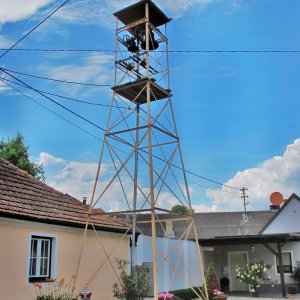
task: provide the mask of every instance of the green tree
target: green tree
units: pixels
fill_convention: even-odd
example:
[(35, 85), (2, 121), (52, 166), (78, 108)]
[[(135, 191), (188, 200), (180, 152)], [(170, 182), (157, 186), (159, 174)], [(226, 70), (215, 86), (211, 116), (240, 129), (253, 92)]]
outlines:
[(33, 163), (29, 159), (28, 147), (24, 143), (24, 138), (19, 132), (16, 137), (6, 141), (2, 140), (0, 142), (0, 156), (7, 160), (19, 168), (25, 171), (41, 180), (45, 181), (45, 173), (42, 164)]
[(187, 206), (178, 204), (179, 205), (174, 205), (171, 209), (172, 212), (178, 213), (185, 214), (189, 213), (189, 208)]

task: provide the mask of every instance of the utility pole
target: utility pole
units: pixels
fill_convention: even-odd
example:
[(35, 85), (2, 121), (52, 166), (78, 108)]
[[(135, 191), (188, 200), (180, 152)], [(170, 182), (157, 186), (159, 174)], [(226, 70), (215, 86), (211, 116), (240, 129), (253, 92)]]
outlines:
[(245, 192), (248, 190), (248, 189), (244, 187), (240, 190), (242, 193), (241, 198), (243, 198), (243, 202), (245, 214), (247, 212), (246, 205), (249, 203), (246, 203), (246, 198), (248, 198), (248, 194), (247, 196)]

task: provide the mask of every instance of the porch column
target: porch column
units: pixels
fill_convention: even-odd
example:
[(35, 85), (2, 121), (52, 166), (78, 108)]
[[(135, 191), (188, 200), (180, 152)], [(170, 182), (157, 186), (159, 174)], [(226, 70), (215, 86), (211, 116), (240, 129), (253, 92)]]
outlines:
[(280, 242), (277, 242), (277, 254), (279, 265), (280, 276), (281, 284), (282, 296), (285, 297), (286, 297), (286, 290), (285, 286), (284, 273), (282, 261), (282, 255), (281, 246)]

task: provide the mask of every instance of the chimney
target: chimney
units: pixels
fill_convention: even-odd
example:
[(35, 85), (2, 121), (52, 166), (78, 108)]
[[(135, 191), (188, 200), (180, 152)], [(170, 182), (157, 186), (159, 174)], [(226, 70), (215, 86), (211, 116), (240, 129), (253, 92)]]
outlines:
[(275, 211), (279, 210), (280, 206), (276, 205), (270, 205), (270, 209), (271, 211)]
[(85, 206), (87, 203), (87, 197), (83, 197), (83, 201), (82, 201)]

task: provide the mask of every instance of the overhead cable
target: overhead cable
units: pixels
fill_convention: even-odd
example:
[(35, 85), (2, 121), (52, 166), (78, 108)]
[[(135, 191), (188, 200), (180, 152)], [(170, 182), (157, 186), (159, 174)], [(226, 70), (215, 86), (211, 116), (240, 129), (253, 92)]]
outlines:
[(104, 87), (109, 87), (112, 86), (108, 84), (104, 84), (86, 83), (72, 81), (69, 81), (57, 79), (45, 77), (29, 74), (16, 71), (10, 69), (2, 68), (0, 69), (5, 70), (11, 73), (12, 73), (29, 77), (46, 80), (50, 81), (54, 81), (56, 82), (72, 84), (79, 85), (89, 86)]
[[(300, 50), (274, 50), (270, 49), (264, 50), (254, 50), (256, 49), (250, 50), (215, 50), (205, 49), (203, 50), (170, 50), (167, 52), (172, 53), (300, 53)], [(108, 49), (52, 49), (32, 48), (16, 48), (11, 50), (15, 51), (19, 51), (46, 52), (109, 52), (113, 53), (117, 51), (116, 50)], [(155, 52), (164, 52), (166, 51), (160, 50), (155, 50)], [(9, 50), (6, 48), (0, 48), (0, 50)], [(126, 52), (129, 50), (119, 51), (118, 49), (118, 52)]]
[(48, 96), (36, 89), (11, 74), (4, 69), (2, 68), (0, 68), (0, 70), (9, 76), (21, 83), (28, 88), (34, 91), (42, 96), (47, 99), (64, 109), (83, 120), (99, 129), (105, 132), (105, 129), (96, 124), (84, 117), (73, 111), (65, 106), (54, 100), (50, 97)]
[[(132, 110), (134, 109), (129, 106), (127, 107), (110, 105), (108, 104), (103, 104), (99, 103), (91, 102), (86, 101), (64, 96), (57, 94), (44, 91), (45, 90), (35, 89), (42, 93), (53, 96), (68, 100), (72, 101), (89, 105), (100, 106), (104, 107), (108, 107), (124, 109)], [(29, 88), (28, 87), (18, 82), (2, 77), (0, 77), (1, 79), (15, 84), (21, 86), (25, 88)]]
[(3, 57), (17, 45), (22, 41), (35, 30), (41, 25), (49, 18), (65, 5), (65, 4), (69, 2), (71, 0), (66, 0), (58, 7), (48, 15), (40, 22), (27, 33), (14, 44), (4, 52), (4, 53), (0, 55), (0, 60)]
[(52, 110), (35, 100), (31, 97), (28, 95), (27, 95), (7, 82), (8, 81), (3, 80), (3, 78), (0, 78), (0, 82), (1, 81), (8, 86), (28, 99), (33, 102), (45, 109), (51, 113), (57, 116), (68, 123), (82, 131), (95, 138), (101, 141), (103, 140), (91, 133), (74, 123), (65, 118), (59, 114)]
[[(0, 68), (1, 71), (13, 78), (19, 82), (26, 87), (34, 91), (63, 108), (73, 114), (92, 125), (101, 130), (105, 132), (105, 129), (101, 127), (71, 110), (68, 108), (62, 105), (38, 90), (32, 87), (26, 83), (16, 77), (12, 75), (4, 69)], [(219, 182), (200, 175), (195, 173), (196, 172), (189, 171), (185, 169), (185, 172), (192, 175), (202, 179), (219, 185), (222, 186), (237, 190), (240, 190), (240, 188), (225, 184)], [(174, 164), (170, 163), (163, 159), (155, 155), (153, 155), (153, 157), (170, 165), (178, 169), (183, 170), (183, 168)], [(147, 154), (149, 154), (146, 150), (140, 150), (143, 152)]]

